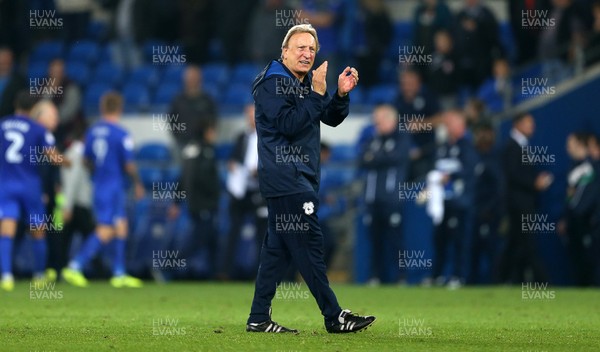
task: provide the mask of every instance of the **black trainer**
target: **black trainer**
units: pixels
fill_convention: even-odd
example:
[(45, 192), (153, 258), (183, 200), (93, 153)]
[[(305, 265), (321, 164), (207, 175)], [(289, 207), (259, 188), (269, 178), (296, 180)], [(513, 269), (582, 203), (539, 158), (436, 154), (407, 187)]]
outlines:
[(362, 330), (366, 330), (377, 318), (373, 316), (361, 316), (352, 314), (350, 310), (344, 309), (340, 314), (338, 318), (339, 323), (335, 323), (326, 326), (326, 328), (328, 333), (344, 333), (357, 332)]
[(248, 323), (246, 329), (247, 332), (257, 332), (280, 333), (292, 333), (297, 334), (299, 330), (291, 329), (287, 328), (278, 324), (278, 323), (271, 320), (272, 309), (269, 307), (269, 320), (259, 323)]

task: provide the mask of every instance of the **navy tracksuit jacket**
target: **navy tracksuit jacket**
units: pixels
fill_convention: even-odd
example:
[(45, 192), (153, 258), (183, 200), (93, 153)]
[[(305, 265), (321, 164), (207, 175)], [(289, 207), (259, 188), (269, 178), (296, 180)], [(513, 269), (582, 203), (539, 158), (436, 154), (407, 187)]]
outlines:
[(349, 96), (339, 97), (336, 92), (332, 97), (328, 94), (321, 96), (311, 90), (312, 76), (309, 72), (302, 83), (279, 61), (272, 61), (258, 76), (253, 84), (252, 93), (254, 98), (259, 160), (258, 167), (259, 184), (262, 195), (266, 198), (268, 209), (268, 230), (262, 246), (253, 302), (248, 323), (258, 323), (268, 320), (270, 307), (278, 285), (293, 259), (324, 316), (326, 324), (334, 322), (340, 314), (341, 309), (326, 277), (326, 268), (323, 258), (323, 236), (317, 219), (320, 170), (320, 122), (333, 126), (339, 125), (349, 113)]

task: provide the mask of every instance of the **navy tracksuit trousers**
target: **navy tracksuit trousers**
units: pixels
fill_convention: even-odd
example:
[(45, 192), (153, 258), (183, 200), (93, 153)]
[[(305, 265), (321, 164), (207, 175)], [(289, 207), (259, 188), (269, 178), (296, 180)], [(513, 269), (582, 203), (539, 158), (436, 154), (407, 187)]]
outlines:
[(312, 294), (315, 298), (326, 323), (337, 321), (341, 309), (334, 293), (329, 286), (324, 259), (324, 240), (317, 217), (318, 199), (316, 192), (306, 192), (298, 194), (272, 198), (267, 198), (268, 214), (268, 229), (262, 247), (260, 257), (260, 264), (256, 280), (255, 291), (248, 323), (258, 323), (268, 320), (271, 302), (275, 295), (277, 286), (282, 280), (291, 261), (295, 263)]

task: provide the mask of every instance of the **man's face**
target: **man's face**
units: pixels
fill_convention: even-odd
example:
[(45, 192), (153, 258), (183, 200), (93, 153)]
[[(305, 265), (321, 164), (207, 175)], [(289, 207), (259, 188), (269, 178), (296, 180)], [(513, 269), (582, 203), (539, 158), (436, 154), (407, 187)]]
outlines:
[(194, 91), (200, 88), (201, 82), (201, 74), (200, 70), (194, 67), (190, 67), (185, 71), (184, 76), (184, 78), (183, 76), (185, 89), (189, 91)]
[(419, 78), (416, 73), (412, 72), (405, 72), (401, 74), (400, 80), (401, 90), (404, 97), (411, 99), (415, 97), (418, 93), (420, 89), (420, 82)]
[(12, 53), (8, 50), (0, 50), (0, 76), (3, 76), (8, 75), (11, 73), (13, 64), (13, 57)]
[(64, 62), (61, 60), (55, 60), (50, 64), (48, 72), (50, 77), (60, 81), (64, 78)]
[(58, 110), (53, 104), (45, 106), (44, 107), (41, 113), (38, 118), (38, 122), (51, 132), (55, 131), (58, 125), (59, 121)]
[(516, 127), (520, 132), (528, 138), (529, 138), (534, 135), (535, 127), (535, 122), (532, 116), (530, 115), (529, 115), (525, 117), (520, 121), (519, 122)]
[(373, 113), (373, 120), (377, 134), (380, 135), (386, 135), (392, 133), (397, 127), (397, 121), (395, 118), (394, 112), (390, 111), (385, 108), (377, 108)]
[(282, 49), (282, 56), (284, 65), (291, 71), (297, 75), (302, 77), (306, 75), (313, 66), (316, 53), (316, 43), (314, 37), (309, 33), (296, 33), (289, 39), (287, 47)]
[(566, 148), (569, 155), (573, 160), (584, 160), (587, 155), (587, 148), (572, 135), (570, 135), (567, 140), (567, 144)]

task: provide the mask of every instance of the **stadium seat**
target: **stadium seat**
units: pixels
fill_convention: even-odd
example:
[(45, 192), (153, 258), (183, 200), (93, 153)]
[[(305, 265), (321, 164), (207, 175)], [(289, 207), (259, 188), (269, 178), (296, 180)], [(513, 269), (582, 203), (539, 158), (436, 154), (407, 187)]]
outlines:
[(378, 74), (378, 82), (382, 84), (395, 84), (398, 80), (398, 70), (397, 61), (385, 60), (381, 62)]
[(256, 77), (260, 72), (262, 68), (254, 64), (250, 64), (246, 63), (247, 64), (241, 64), (236, 66), (233, 70), (232, 77), (231, 75), (230, 82), (232, 84), (242, 84), (251, 85)]
[(79, 62), (69, 62), (65, 65), (67, 77), (75, 82), (81, 87), (87, 86), (90, 74), (90, 70), (86, 64)]
[(151, 39), (144, 42), (142, 48), (142, 53), (144, 62), (151, 64), (152, 64), (152, 58), (154, 54), (154, 50), (159, 47), (165, 47), (169, 45), (167, 42), (160, 40), (155, 39)]
[(40, 78), (47, 77), (48, 75), (48, 63), (46, 62), (33, 62), (29, 64), (28, 69), (28, 78)]
[(204, 83), (202, 88), (205, 93), (212, 97), (215, 101), (219, 101), (221, 97), (221, 90), (218, 85), (209, 83), (207, 82), (208, 83)]
[(217, 160), (228, 160), (231, 156), (231, 154), (233, 150), (233, 145), (230, 143), (224, 143), (222, 144), (218, 144), (215, 148), (215, 155)]
[(152, 103), (156, 105), (166, 105), (171, 104), (176, 95), (178, 95), (181, 90), (181, 86), (177, 84), (160, 84), (155, 93), (154, 98)]
[(91, 40), (98, 42), (104, 42), (107, 38), (109, 34), (110, 29), (108, 24), (104, 21), (90, 21), (88, 25), (87, 32), (87, 37)]
[(176, 84), (181, 87), (183, 80), (183, 73), (185, 69), (185, 65), (170, 65), (165, 68), (163, 76), (161, 80), (161, 84)]
[(158, 83), (159, 79), (159, 70), (156, 66), (148, 65), (144, 65), (131, 70), (127, 78), (126, 84), (141, 84), (151, 88), (155, 87)]
[(181, 174), (181, 170), (180, 166), (172, 166), (165, 169), (163, 175), (163, 181), (166, 182), (178, 182), (180, 178)]
[(142, 145), (138, 149), (135, 154), (135, 159), (140, 162), (161, 163), (167, 163), (171, 161), (171, 152), (168, 146), (161, 142), (149, 142)]
[(91, 83), (87, 88), (84, 95), (84, 104), (85, 108), (88, 113), (92, 113), (97, 112), (101, 95), (113, 89), (110, 85), (103, 83)]
[(331, 162), (344, 162), (355, 161), (357, 157), (356, 152), (356, 147), (353, 145), (334, 145), (331, 149)]
[(112, 63), (114, 62), (114, 58), (113, 49), (111, 45), (107, 44), (99, 47), (99, 58), (98, 62), (105, 63)]
[(123, 69), (116, 65), (111, 63), (101, 63), (96, 69), (93, 75), (92, 80), (96, 83), (102, 83), (113, 86), (119, 86), (123, 79)]
[(202, 67), (202, 72), (203, 82), (206, 84), (212, 84), (216, 85), (220, 87), (228, 82), (230, 72), (227, 66), (223, 64), (213, 63), (215, 64), (208, 64)]
[(375, 105), (385, 103), (393, 103), (395, 98), (397, 95), (397, 88), (395, 85), (391, 85), (377, 85), (371, 88), (368, 92), (366, 100), (367, 104)]
[(145, 165), (141, 165), (139, 168), (139, 172), (140, 178), (144, 186), (148, 190), (152, 190), (153, 183), (158, 182), (162, 182), (163, 176), (162, 169), (154, 167)]
[(125, 108), (126, 112), (135, 112), (148, 107), (150, 100), (150, 95), (148, 90), (146, 86), (141, 84), (136, 83), (132, 83), (124, 86), (122, 92), (125, 104)]
[(30, 62), (48, 62), (52, 60), (63, 56), (64, 48), (64, 43), (57, 41), (46, 41), (38, 44), (33, 50), (30, 56)]
[(248, 84), (234, 84), (229, 86), (221, 100), (222, 103), (228, 105), (234, 105), (239, 106), (244, 105), (253, 101), (251, 93), (251, 86)]
[(67, 60), (73, 62), (81, 62), (85, 63), (89, 65), (93, 65), (97, 62), (100, 52), (100, 48), (98, 44), (92, 41), (88, 41), (87, 40), (73, 43), (69, 50), (69, 52), (67, 56)]
[(365, 99), (365, 90), (360, 86), (356, 86), (350, 93), (351, 104), (363, 104)]

